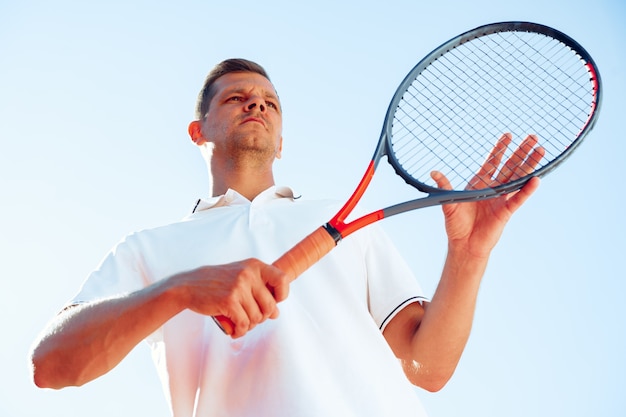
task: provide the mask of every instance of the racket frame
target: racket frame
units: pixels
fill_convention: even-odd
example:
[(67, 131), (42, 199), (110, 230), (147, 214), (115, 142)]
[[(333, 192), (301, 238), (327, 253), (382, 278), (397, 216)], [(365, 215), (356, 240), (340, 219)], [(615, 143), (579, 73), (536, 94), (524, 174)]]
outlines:
[[(510, 21), (484, 25), (461, 34), (440, 45), (419, 62), (405, 77), (397, 89), (388, 107), (379, 141), (370, 163), (358, 186), (342, 208), (324, 227), (336, 242), (363, 227), (384, 218), (411, 210), (450, 203), (474, 201), (497, 197), (520, 189), (534, 176), (541, 177), (549, 173), (569, 157), (595, 125), (599, 113), (602, 93), (600, 76), (595, 63), (590, 55), (579, 43), (569, 36), (553, 28), (536, 23), (519, 21)], [(530, 174), (496, 187), (462, 191), (448, 190), (430, 186), (417, 180), (407, 173), (392, 151), (392, 129), (395, 112), (406, 91), (416, 78), (433, 62), (451, 50), (479, 37), (509, 31), (540, 33), (560, 41), (576, 53), (585, 64), (595, 93), (591, 105), (589, 116), (576, 138), (565, 151), (549, 163)], [(346, 219), (360, 200), (369, 184), (381, 159), (385, 155), (397, 174), (408, 184), (427, 194), (427, 196), (390, 206), (363, 216), (346, 224)]]

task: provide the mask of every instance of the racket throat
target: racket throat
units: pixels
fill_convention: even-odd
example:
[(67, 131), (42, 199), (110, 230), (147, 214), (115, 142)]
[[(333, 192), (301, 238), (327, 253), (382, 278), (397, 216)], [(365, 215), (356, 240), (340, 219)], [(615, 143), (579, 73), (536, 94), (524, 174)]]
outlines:
[(335, 244), (338, 244), (342, 239), (341, 233), (334, 227), (329, 223), (326, 223), (323, 227), (328, 234), (332, 237), (335, 242)]

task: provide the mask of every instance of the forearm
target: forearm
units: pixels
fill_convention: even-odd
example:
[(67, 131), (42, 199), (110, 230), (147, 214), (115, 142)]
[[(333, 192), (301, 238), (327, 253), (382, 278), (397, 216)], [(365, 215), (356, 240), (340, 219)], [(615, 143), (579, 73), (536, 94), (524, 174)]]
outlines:
[(479, 286), (487, 265), (487, 257), (474, 257), (461, 248), (450, 247), (440, 281), (432, 300), (425, 310), (419, 326), (413, 335), (411, 354), (415, 362), (404, 365), (414, 365), (419, 364), (419, 369), (415, 369), (418, 386), (427, 386), (431, 390), (438, 390), (447, 382), (454, 372), (468, 340), (472, 326)]
[(139, 343), (175, 315), (186, 309), (207, 316), (224, 315), (237, 325), (232, 337), (240, 337), (264, 320), (278, 316), (275, 294), (279, 302), (287, 296), (289, 280), (285, 273), (256, 259), (249, 259), (224, 265), (206, 266), (177, 274), (129, 295), (74, 307), (59, 315), (38, 340), (32, 352), (33, 378), (39, 387), (59, 388), (74, 385), (81, 385), (102, 375), (112, 369)]
[(166, 280), (124, 297), (103, 300), (85, 305), (71, 307), (59, 315), (48, 327), (33, 348), (32, 355), (33, 377), (37, 386), (56, 389), (68, 386), (79, 386), (104, 374), (114, 367), (142, 340), (183, 309), (177, 293)]

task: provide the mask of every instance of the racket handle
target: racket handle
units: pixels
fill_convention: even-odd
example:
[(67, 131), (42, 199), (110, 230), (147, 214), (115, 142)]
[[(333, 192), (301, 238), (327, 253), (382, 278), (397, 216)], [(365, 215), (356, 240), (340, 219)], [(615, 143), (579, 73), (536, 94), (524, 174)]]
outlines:
[(286, 273), (290, 283), (294, 280), (309, 268), (316, 263), (332, 250), (336, 246), (336, 242), (329, 232), (322, 226), (306, 237), (276, 260), (273, 265)]
[[(336, 245), (336, 241), (326, 229), (322, 226), (306, 237), (274, 262), (273, 266), (277, 267), (287, 274), (289, 282), (293, 281), (332, 250)], [(227, 335), (231, 335), (234, 330), (234, 323), (228, 318), (224, 316), (215, 316), (213, 319), (220, 329)]]

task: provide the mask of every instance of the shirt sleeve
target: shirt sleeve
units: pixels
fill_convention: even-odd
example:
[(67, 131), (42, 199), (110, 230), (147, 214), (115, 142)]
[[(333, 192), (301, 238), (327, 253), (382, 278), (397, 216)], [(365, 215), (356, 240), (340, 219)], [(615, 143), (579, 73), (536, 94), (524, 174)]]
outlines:
[(382, 332), (392, 318), (407, 305), (416, 302), (428, 301), (415, 275), (411, 270), (387, 234), (377, 225), (368, 226), (369, 232), (369, 240), (366, 251), (366, 259), (368, 290), (368, 300), (370, 312), (376, 323)]
[(86, 278), (77, 294), (71, 299), (70, 304), (80, 304), (106, 298), (128, 294), (143, 288), (147, 285), (141, 259), (134, 247), (133, 240), (133, 235), (129, 235), (117, 244), (105, 257), (97, 268)]

